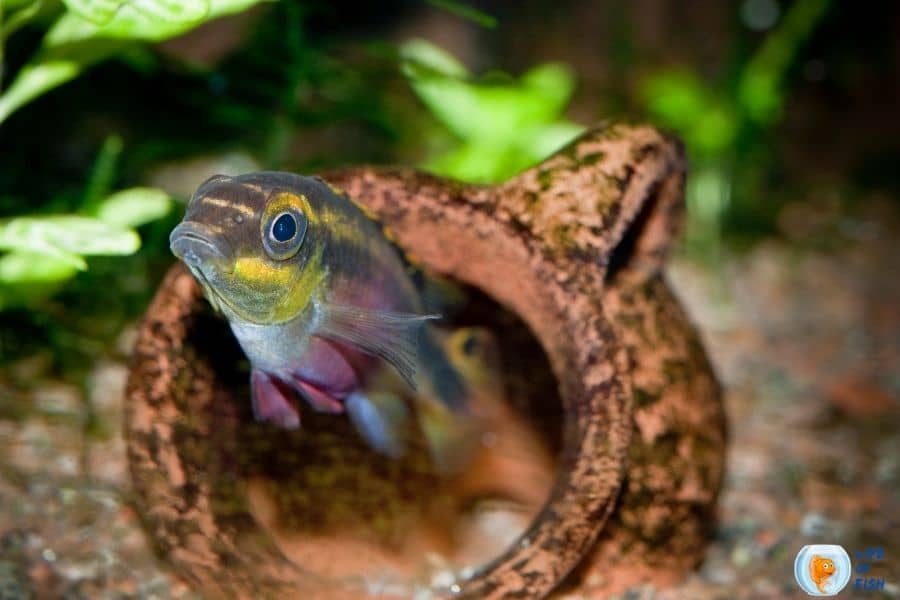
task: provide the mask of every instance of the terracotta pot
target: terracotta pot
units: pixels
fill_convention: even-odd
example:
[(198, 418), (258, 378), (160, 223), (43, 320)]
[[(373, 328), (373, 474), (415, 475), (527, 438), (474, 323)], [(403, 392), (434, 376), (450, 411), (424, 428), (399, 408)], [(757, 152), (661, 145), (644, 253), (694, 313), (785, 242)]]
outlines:
[[(420, 447), (397, 462), (373, 454), (355, 435), (345, 418), (304, 413), (301, 432), (287, 432), (252, 422), (242, 356), (224, 323), (211, 315), (194, 281), (180, 266), (173, 267), (150, 306), (140, 332), (129, 379), (126, 431), (137, 506), (157, 547), (180, 575), (210, 596), (357, 598), (373, 592), (389, 597), (442, 595), (467, 598), (542, 597), (553, 591), (599, 597), (638, 582), (670, 583), (690, 570), (702, 557), (722, 475), (725, 435), (719, 390), (695, 333), (663, 279), (661, 268), (683, 210), (684, 158), (679, 144), (649, 127), (614, 126), (590, 132), (543, 163), (500, 186), (469, 186), (406, 170), (360, 168), (325, 174), (325, 179), (368, 207), (395, 233), (397, 243), (431, 273), (445, 276), (470, 289), (469, 300), (453, 324), (487, 326), (501, 345), (508, 398), (489, 409), (498, 433), (469, 470), (451, 479), (437, 473)], [(492, 494), (515, 498), (529, 525), (508, 547), (483, 561), (487, 537), (467, 536), (461, 525), (473, 522), (465, 507)], [(456, 567), (475, 556), (484, 563), (456, 573), (435, 563), (442, 556)]]

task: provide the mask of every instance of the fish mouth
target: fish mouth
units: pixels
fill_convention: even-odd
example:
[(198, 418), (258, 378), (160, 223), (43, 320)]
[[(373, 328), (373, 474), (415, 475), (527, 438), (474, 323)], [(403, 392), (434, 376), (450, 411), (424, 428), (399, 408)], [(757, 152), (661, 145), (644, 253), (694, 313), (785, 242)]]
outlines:
[(209, 281), (204, 273), (198, 268), (188, 264), (188, 269), (202, 288), (204, 295), (212, 306), (218, 312), (222, 312), (224, 307), (229, 306), (215, 288)]
[(222, 273), (232, 273), (234, 268), (234, 256), (232, 248), (226, 239), (212, 230), (209, 226), (193, 221), (184, 221), (174, 228), (170, 236), (170, 249), (174, 255), (190, 267), (205, 273), (205, 269), (213, 268)]

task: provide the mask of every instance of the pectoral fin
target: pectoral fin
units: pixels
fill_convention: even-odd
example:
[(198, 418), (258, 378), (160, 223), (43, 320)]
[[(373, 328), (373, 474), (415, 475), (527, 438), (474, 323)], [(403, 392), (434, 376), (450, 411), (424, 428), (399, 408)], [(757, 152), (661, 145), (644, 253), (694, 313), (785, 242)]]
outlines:
[(298, 393), (306, 399), (312, 407), (321, 412), (332, 414), (339, 414), (343, 411), (343, 407), (340, 401), (326, 391), (315, 385), (295, 377), (293, 381), (294, 386)]
[(321, 310), (323, 318), (316, 333), (321, 337), (353, 346), (362, 352), (379, 357), (393, 366), (412, 388), (416, 390), (415, 377), (417, 368), (420, 337), (423, 327), (428, 320), (439, 318), (439, 315), (423, 315), (373, 310), (350, 306), (323, 303)]
[(284, 393), (274, 380), (261, 370), (253, 369), (251, 373), (251, 382), (252, 404), (254, 415), (257, 421), (274, 423), (286, 429), (297, 429), (300, 425), (300, 417), (298, 412), (290, 403)]
[(401, 398), (389, 393), (375, 393), (368, 395), (361, 392), (354, 392), (348, 396), (345, 402), (348, 415), (359, 433), (376, 451), (393, 458), (400, 458), (405, 453), (409, 424), (407, 407)]

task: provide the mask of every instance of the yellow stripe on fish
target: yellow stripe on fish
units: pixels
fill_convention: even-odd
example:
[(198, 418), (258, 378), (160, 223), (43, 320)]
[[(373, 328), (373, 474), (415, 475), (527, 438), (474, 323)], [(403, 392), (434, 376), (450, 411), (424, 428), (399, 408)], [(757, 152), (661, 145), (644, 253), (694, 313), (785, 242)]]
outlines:
[(281, 192), (269, 199), (266, 206), (261, 223), (266, 223), (266, 217), (279, 213), (289, 208), (294, 208), (299, 210), (304, 213), (311, 224), (318, 225), (320, 222), (318, 214), (314, 210), (308, 198), (302, 194), (296, 194), (288, 192)]
[(284, 322), (294, 317), (306, 307), (327, 277), (327, 269), (322, 266), (322, 248), (317, 248), (304, 268), (299, 272), (295, 269), (274, 265), (263, 257), (255, 256), (242, 257), (235, 261), (235, 276), (249, 286), (263, 294), (272, 289), (283, 290), (282, 299), (272, 310), (270, 323)]
[(198, 199), (200, 203), (214, 206), (222, 208), (229, 208), (235, 210), (248, 217), (254, 216), (256, 211), (251, 207), (241, 203), (232, 200), (207, 196)]

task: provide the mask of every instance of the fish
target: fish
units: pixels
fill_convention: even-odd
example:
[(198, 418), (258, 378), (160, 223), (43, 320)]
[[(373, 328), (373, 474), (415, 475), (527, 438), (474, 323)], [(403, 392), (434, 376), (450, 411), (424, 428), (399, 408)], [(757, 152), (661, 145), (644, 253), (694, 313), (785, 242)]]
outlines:
[(456, 446), (448, 441), (470, 437), (449, 434), (468, 419), (470, 391), (465, 379), (451, 363), (433, 328), (440, 315), (426, 310), (419, 289), (414, 284), (409, 263), (388, 232), (366, 208), (320, 178), (275, 171), (262, 171), (236, 176), (214, 175), (201, 184), (188, 202), (183, 220), (170, 233), (170, 248), (199, 283), (207, 300), (227, 321), (250, 364), (251, 405), (255, 419), (288, 429), (300, 428), (302, 415), (292, 399), (300, 397), (314, 410), (337, 414), (346, 413), (362, 438), (378, 453), (397, 458), (405, 452), (410, 412), (397, 388), (372, 386), (385, 379), (386, 370), (410, 392), (414, 410), (437, 463), (452, 464)]
[(810, 576), (820, 593), (827, 593), (826, 587), (828, 584), (827, 580), (835, 573), (835, 563), (830, 559), (817, 555), (813, 555), (810, 560), (809, 564)]
[(551, 487), (555, 465), (552, 452), (540, 433), (516, 407), (507, 387), (500, 342), (497, 334), (488, 328), (480, 326), (464, 326), (445, 333), (443, 343), (452, 363), (464, 377), (476, 397), (479, 416), (477, 431), (481, 437), (481, 447), (466, 463), (465, 476), (455, 482), (455, 492), (464, 498), (476, 498), (475, 502), (467, 502), (469, 510), (500, 505), (506, 510), (529, 512), (529, 507), (536, 509), (543, 504)]
[(498, 399), (504, 395), (504, 383), (499, 345), (494, 333), (486, 327), (468, 326), (455, 329), (445, 334), (443, 344), (450, 361), (471, 387), (478, 389), (489, 398)]

